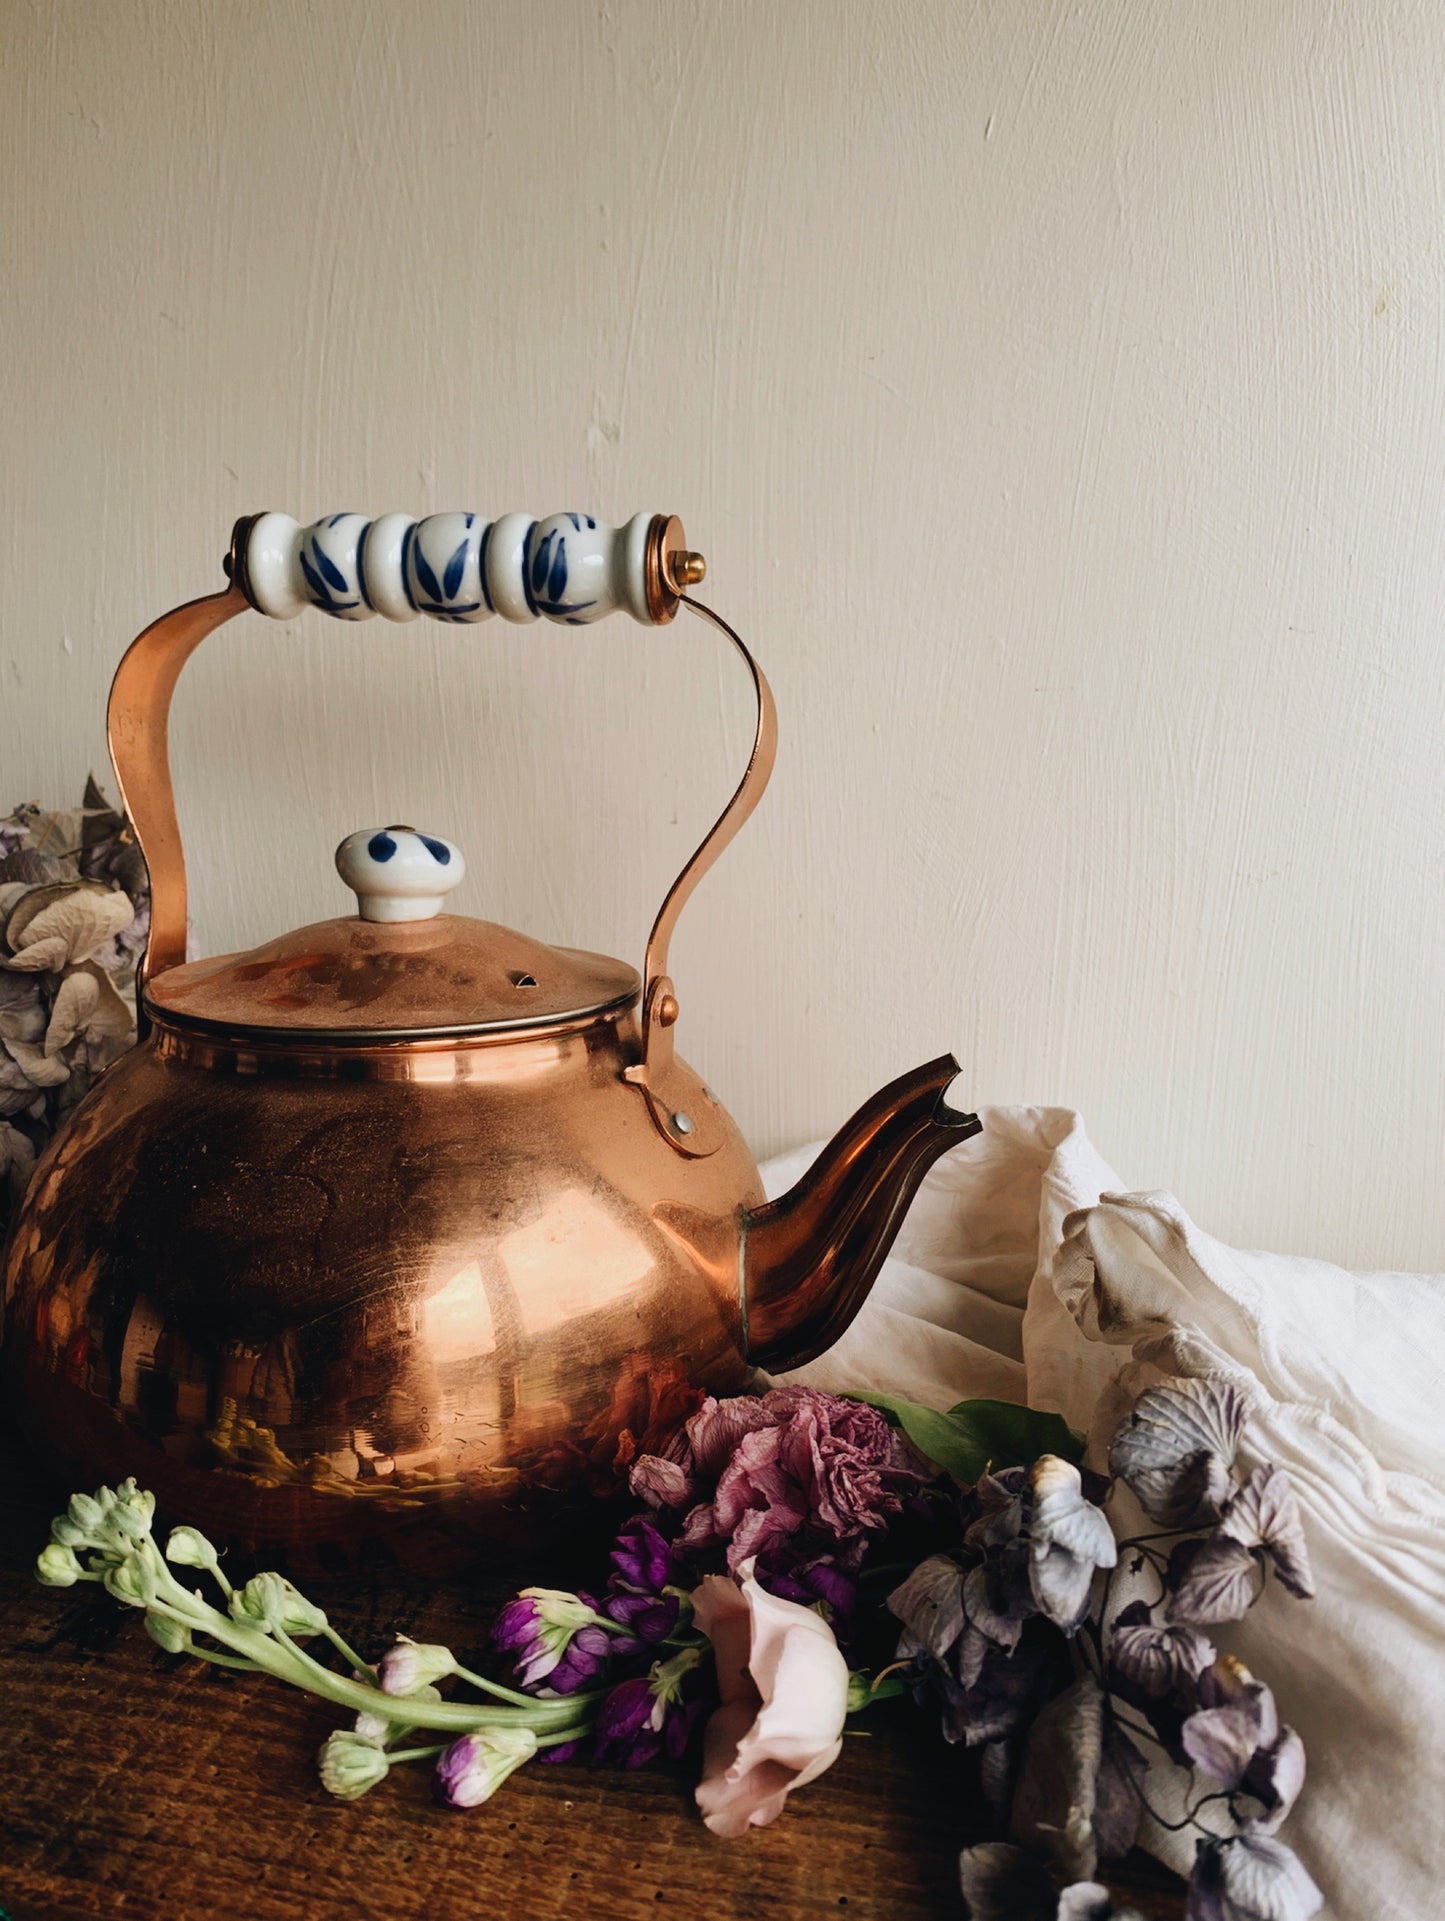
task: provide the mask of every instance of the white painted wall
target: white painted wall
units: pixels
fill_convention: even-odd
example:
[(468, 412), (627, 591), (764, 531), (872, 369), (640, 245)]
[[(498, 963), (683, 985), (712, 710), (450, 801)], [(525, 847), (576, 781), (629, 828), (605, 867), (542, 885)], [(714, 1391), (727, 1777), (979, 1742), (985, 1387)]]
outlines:
[[(175, 600), (214, 586), (231, 520), (245, 510), (677, 510), (711, 561), (715, 600), (755, 641), (781, 700), (783, 753), (765, 809), (698, 898), (675, 947), (684, 1047), (723, 1091), (762, 1150), (826, 1129), (888, 1075), (953, 1042), (981, 1099), (1075, 1103), (1129, 1183), (1170, 1185), (1221, 1235), (1363, 1262), (1445, 1265), (1445, 566), (1444, 562), (1445, 29), (1431, 6), (1314, 0), (683, 3), (11, 0), (0, 6), (0, 799), (69, 799), (101, 756), (104, 690), (123, 643)], [(652, 907), (730, 783), (746, 737), (743, 677), (704, 631), (333, 628), (314, 614), (290, 630), (243, 621), (202, 652), (181, 691), (176, 750), (201, 937), (213, 951), (343, 907), (329, 851), (356, 824), (413, 818), (466, 844), (468, 910), (638, 958)]]

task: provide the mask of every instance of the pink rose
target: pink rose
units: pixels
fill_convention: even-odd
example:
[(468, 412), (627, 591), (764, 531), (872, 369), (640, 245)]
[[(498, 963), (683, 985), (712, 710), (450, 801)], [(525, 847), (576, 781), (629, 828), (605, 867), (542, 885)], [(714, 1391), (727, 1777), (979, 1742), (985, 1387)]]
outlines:
[(789, 1792), (815, 1779), (839, 1757), (847, 1708), (849, 1671), (828, 1624), (814, 1611), (765, 1592), (754, 1579), (752, 1562), (740, 1568), (741, 1584), (721, 1575), (707, 1576), (693, 1593), (694, 1618), (714, 1647), (721, 1705), (709, 1719), (705, 1737), (703, 1778), (695, 1795), (708, 1829), (724, 1838), (738, 1838), (752, 1825), (767, 1825), (778, 1817)]

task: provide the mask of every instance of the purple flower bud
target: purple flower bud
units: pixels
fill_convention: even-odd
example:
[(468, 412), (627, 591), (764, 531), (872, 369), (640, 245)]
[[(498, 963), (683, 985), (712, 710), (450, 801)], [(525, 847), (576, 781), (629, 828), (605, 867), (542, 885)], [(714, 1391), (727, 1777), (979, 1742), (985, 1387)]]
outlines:
[(402, 1635), (381, 1661), (377, 1672), (381, 1690), (392, 1696), (408, 1696), (453, 1673), (457, 1665), (449, 1648), (434, 1644), (419, 1644)]
[(500, 1611), (492, 1631), (493, 1645), (513, 1656), (523, 1688), (532, 1688), (545, 1681), (548, 1687), (559, 1694), (572, 1693), (596, 1676), (609, 1657), (611, 1637), (590, 1596), (540, 1588), (528, 1588)]
[(692, 1646), (665, 1662), (655, 1663), (649, 1674), (619, 1682), (600, 1705), (595, 1730), (595, 1751), (598, 1759), (616, 1766), (635, 1768), (646, 1764), (665, 1749), (672, 1758), (680, 1758), (702, 1714), (713, 1704), (698, 1688), (696, 1676), (703, 1650)]
[(441, 1804), (458, 1809), (470, 1808), (487, 1800), (512, 1772), (537, 1752), (536, 1734), (528, 1728), (492, 1728), (465, 1735), (452, 1743), (438, 1759), (434, 1775), (434, 1795)]
[(626, 1635), (614, 1637), (613, 1644), (615, 1653), (629, 1654), (662, 1641), (672, 1630), (678, 1619), (680, 1604), (677, 1596), (634, 1593), (613, 1593), (604, 1598), (601, 1612), (628, 1631)]
[(672, 1545), (651, 1521), (639, 1515), (617, 1535), (611, 1556), (614, 1579), (632, 1590), (656, 1595), (674, 1578)]

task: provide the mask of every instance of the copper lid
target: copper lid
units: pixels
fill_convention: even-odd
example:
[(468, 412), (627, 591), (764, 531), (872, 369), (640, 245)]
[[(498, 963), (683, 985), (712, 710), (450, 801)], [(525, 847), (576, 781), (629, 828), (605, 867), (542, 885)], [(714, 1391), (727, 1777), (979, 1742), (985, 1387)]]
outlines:
[(641, 990), (637, 970), (611, 957), (555, 947), (495, 924), (458, 916), (438, 915), (420, 920), (384, 924), (352, 916), (316, 923), (245, 952), (174, 966), (147, 985), (146, 1004), (159, 1015), (232, 1031), (272, 1031), (284, 1037), (364, 1041), (430, 1035), (461, 1035), (551, 1026), (631, 1003)]

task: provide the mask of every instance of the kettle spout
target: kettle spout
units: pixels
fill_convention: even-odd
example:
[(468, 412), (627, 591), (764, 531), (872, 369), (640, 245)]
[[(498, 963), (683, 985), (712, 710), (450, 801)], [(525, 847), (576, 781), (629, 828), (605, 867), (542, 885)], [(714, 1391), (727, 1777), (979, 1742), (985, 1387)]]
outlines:
[(749, 1362), (775, 1371), (799, 1367), (829, 1348), (852, 1322), (868, 1293), (927, 1169), (942, 1153), (983, 1131), (979, 1118), (948, 1106), (944, 1092), (960, 1069), (952, 1055), (946, 1055), (902, 1077), (877, 1093), (849, 1120), (793, 1189), (745, 1217), (741, 1292)]

